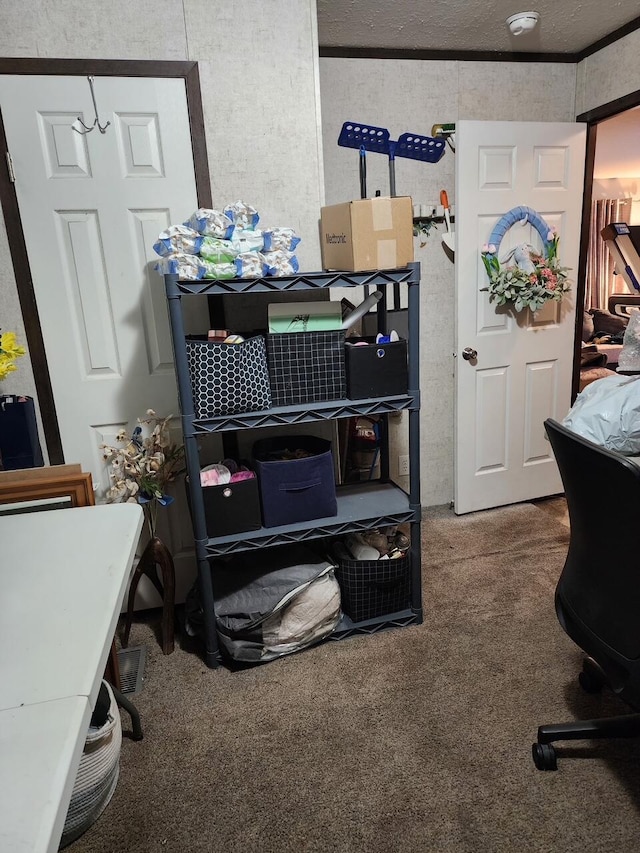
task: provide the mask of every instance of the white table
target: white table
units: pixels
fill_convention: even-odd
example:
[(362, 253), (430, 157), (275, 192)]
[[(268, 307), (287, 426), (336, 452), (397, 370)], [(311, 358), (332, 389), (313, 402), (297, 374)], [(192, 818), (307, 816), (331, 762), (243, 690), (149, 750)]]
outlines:
[(0, 517), (0, 731), (0, 850), (21, 853), (57, 850), (92, 710), (96, 701), (142, 525), (142, 508), (134, 503), (75, 508)]
[(0, 788), (2, 795), (0, 806), (0, 850), (15, 853), (33, 853), (37, 851), (57, 851), (60, 840), (92, 712), (87, 697), (72, 697), (0, 711)]

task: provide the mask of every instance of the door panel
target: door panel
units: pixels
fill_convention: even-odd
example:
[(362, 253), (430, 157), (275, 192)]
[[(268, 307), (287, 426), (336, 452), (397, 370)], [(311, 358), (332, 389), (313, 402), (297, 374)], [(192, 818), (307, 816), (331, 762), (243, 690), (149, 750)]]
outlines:
[[(179, 413), (166, 299), (162, 280), (153, 268), (157, 259), (152, 247), (159, 233), (170, 224), (184, 221), (198, 206), (184, 79), (97, 77), (94, 83), (101, 125), (111, 122), (104, 132), (77, 133), (79, 116), (88, 127), (93, 123), (94, 109), (87, 77), (0, 76), (0, 102), (15, 173), (18, 200), (49, 369), (65, 459), (91, 471), (101, 494), (110, 485), (100, 449), (101, 442), (112, 444), (121, 427), (130, 427), (151, 408), (162, 414)], [(165, 531), (175, 558), (180, 599), (194, 574), (192, 533), (185, 513), (176, 507), (175, 517), (182, 522)]]
[[(528, 310), (518, 313), (508, 306), (497, 307), (482, 289), (488, 283), (480, 252), (500, 217), (520, 204), (536, 210), (550, 227), (555, 225), (560, 235), (560, 262), (577, 272), (582, 202), (585, 138), (584, 125), (562, 124), (461, 121), (456, 126), (456, 391), (455, 512), (462, 513), (561, 492), (561, 481), (542, 426), (546, 417), (563, 417), (569, 409), (573, 360), (574, 316), (575, 309), (573, 292), (566, 295), (562, 303), (549, 303), (535, 315)], [(526, 242), (541, 249), (540, 235), (529, 222), (515, 224), (503, 237), (499, 250), (501, 265), (512, 248)], [(477, 359), (468, 362), (460, 356), (466, 346), (477, 351)]]

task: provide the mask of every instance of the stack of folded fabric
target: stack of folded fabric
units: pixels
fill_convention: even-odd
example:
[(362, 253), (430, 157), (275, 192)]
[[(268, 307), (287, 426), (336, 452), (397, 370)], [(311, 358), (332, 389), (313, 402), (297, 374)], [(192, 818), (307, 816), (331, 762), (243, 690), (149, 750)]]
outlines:
[(286, 276), (295, 274), (299, 267), (294, 251), (300, 240), (292, 228), (280, 227), (261, 229), (257, 227), (260, 219), (257, 209), (241, 201), (225, 206), (223, 210), (199, 209), (183, 224), (171, 226), (160, 234), (153, 248), (161, 258), (155, 268), (162, 274), (173, 273), (185, 280), (245, 278), (268, 276)]

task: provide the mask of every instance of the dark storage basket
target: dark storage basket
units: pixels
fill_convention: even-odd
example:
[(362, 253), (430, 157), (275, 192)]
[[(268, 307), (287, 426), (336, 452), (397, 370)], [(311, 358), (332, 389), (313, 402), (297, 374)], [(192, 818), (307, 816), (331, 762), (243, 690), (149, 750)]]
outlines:
[[(262, 525), (257, 477), (249, 479), (223, 485), (201, 487), (208, 538), (213, 538), (261, 529)], [(189, 507), (191, 510), (191, 502), (188, 478), (185, 478)]]
[(410, 556), (408, 552), (401, 557), (394, 559), (369, 561), (346, 559), (340, 556), (337, 560), (338, 566), (336, 574), (341, 591), (342, 609), (355, 623), (406, 610), (411, 604), (411, 583)]
[[(330, 441), (310, 436), (279, 436), (258, 441), (253, 446), (254, 467), (258, 475), (264, 527), (272, 527), (337, 515), (337, 503), (333, 461)], [(273, 457), (285, 450), (302, 450), (310, 452), (312, 456), (297, 459), (279, 460)]]
[(344, 399), (346, 395), (345, 357), (344, 352), (345, 331), (335, 330), (267, 335), (267, 356), (273, 405), (292, 405), (325, 400)]
[(228, 344), (210, 341), (203, 337), (188, 336), (185, 341), (193, 397), (195, 418), (201, 419), (268, 409), (272, 407), (264, 337), (257, 336), (236, 344)]
[[(357, 399), (394, 396), (407, 394), (408, 386), (407, 341), (402, 340), (376, 345), (374, 337), (351, 339), (345, 343), (346, 363), (347, 391), (349, 399)], [(365, 341), (368, 346), (354, 346), (357, 341)]]

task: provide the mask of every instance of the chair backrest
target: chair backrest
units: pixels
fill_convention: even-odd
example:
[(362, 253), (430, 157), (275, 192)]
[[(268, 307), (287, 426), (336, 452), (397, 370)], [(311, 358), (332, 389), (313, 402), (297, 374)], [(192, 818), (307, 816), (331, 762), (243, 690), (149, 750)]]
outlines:
[(608, 450), (587, 440), (549, 418), (545, 424), (563, 482), (570, 520), (570, 546), (556, 592), (556, 605), (559, 620), (570, 637), (605, 669), (615, 686), (622, 688), (629, 679), (640, 681), (640, 539), (640, 467), (622, 455)]

